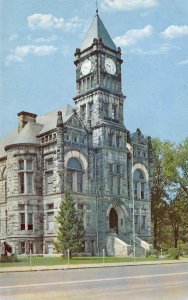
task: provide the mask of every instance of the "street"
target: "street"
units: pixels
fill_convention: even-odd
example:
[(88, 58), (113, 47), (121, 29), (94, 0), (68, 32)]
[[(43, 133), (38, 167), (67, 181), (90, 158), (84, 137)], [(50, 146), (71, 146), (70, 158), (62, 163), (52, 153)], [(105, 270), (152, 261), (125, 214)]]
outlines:
[(92, 268), (69, 270), (43, 271), (12, 273), (0, 273), (0, 300), (34, 300), (80, 299), (80, 300), (91, 299), (103, 300), (110, 299), (116, 299), (120, 300), (131, 299), (137, 300), (138, 299), (151, 300), (155, 299), (166, 300), (176, 299), (177, 300), (188, 300), (188, 263), (182, 263), (184, 264), (164, 265), (132, 266), (100, 268)]

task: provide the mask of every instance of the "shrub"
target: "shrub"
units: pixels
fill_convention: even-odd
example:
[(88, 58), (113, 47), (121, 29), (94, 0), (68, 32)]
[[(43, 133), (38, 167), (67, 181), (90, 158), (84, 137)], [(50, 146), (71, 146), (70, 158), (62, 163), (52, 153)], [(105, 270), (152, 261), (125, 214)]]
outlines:
[(148, 257), (151, 256), (151, 251), (149, 250), (147, 250), (145, 254), (147, 258)]
[(157, 249), (155, 249), (152, 251), (152, 255), (156, 257), (160, 256), (159, 255), (159, 253)]
[(170, 257), (174, 259), (179, 259), (180, 254), (181, 254), (179, 249), (177, 248), (171, 247), (173, 248), (169, 248), (168, 251), (169, 258)]

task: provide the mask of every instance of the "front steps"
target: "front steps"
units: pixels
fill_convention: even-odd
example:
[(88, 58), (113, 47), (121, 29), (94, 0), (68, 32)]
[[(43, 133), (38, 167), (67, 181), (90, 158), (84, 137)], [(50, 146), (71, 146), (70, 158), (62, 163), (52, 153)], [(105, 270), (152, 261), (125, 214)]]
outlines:
[[(109, 256), (124, 257), (129, 256), (133, 256), (133, 240), (132, 236), (127, 236), (123, 234), (117, 234), (115, 232), (111, 233), (106, 234), (106, 245), (107, 255)], [(152, 245), (143, 240), (136, 236), (135, 237), (135, 255), (136, 257), (145, 256), (147, 251), (151, 251), (152, 249)]]
[(131, 245), (130, 245), (126, 243), (121, 239), (120, 239), (116, 233), (108, 233), (106, 237), (106, 243), (107, 255), (110, 256), (122, 257), (129, 256), (131, 253)]

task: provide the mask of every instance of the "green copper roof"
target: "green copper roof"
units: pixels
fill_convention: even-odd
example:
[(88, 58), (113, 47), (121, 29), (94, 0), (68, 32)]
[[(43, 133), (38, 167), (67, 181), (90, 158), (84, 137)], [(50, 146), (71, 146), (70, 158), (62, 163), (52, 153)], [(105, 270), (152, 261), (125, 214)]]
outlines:
[(105, 27), (98, 14), (97, 12), (89, 28), (83, 41), (80, 50), (81, 48), (81, 51), (87, 48), (92, 45), (94, 37), (98, 39), (101, 38), (103, 43), (108, 47), (114, 50), (116, 50), (116, 47), (113, 41), (107, 31)]

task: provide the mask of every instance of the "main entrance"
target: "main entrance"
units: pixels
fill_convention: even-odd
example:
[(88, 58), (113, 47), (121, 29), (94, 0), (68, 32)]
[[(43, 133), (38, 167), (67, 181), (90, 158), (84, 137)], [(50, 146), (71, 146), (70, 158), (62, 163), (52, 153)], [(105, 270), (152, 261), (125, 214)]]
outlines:
[(113, 208), (111, 208), (109, 215), (109, 223), (110, 229), (114, 229), (115, 232), (118, 233), (118, 216), (116, 210)]

